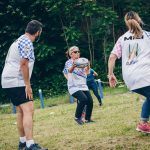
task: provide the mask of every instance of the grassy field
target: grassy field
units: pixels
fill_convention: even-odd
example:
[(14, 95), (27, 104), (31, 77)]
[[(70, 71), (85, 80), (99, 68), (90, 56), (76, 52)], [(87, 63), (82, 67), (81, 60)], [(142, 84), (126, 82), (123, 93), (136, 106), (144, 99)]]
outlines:
[[(138, 122), (142, 103), (138, 95), (129, 92), (125, 89), (119, 88), (117, 89), (108, 89), (104, 91), (104, 97), (103, 101), (104, 105), (100, 108), (96, 99), (93, 95), (94, 100), (94, 104), (93, 115), (92, 119), (96, 121), (94, 123), (86, 124), (82, 126), (77, 125), (74, 120), (74, 114), (76, 106), (76, 103), (72, 104), (67, 103), (68, 101), (68, 95), (64, 96), (53, 99), (49, 99), (45, 100), (45, 105), (49, 106), (44, 109), (35, 109), (34, 126), (34, 136), (35, 140), (43, 146), (49, 148), (49, 150), (150, 150), (150, 135), (148, 136), (138, 132), (135, 129)], [(6, 112), (10, 113), (11, 109), (1, 108), (0, 113), (0, 150), (17, 150), (18, 137), (15, 118), (17, 117), (13, 114), (6, 114)], [(35, 101), (36, 108), (40, 107), (39, 101)]]

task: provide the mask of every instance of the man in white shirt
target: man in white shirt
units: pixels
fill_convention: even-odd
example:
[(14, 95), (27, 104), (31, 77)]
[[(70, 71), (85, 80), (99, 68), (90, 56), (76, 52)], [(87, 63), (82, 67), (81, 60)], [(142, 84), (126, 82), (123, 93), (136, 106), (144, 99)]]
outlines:
[(31, 76), (35, 59), (34, 54), (33, 42), (37, 40), (40, 36), (42, 31), (42, 25), (39, 21), (35, 20), (31, 20), (28, 24), (25, 31), (25, 34), (21, 36), (15, 41), (14, 41), (10, 47), (5, 61), (5, 65), (2, 74), (1, 78), (2, 88), (6, 89), (6, 91), (12, 103), (16, 106), (17, 112), (17, 123), (20, 139), (18, 149), (21, 150), (25, 147), (25, 150), (47, 150), (42, 148), (39, 145), (34, 143), (33, 136), (33, 115), (34, 111), (33, 98), (32, 90), (31, 86), (30, 81)]

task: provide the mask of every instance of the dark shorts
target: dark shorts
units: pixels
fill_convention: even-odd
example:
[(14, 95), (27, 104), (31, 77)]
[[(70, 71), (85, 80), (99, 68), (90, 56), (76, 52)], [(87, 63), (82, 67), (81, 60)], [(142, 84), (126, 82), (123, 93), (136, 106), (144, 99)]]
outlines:
[(26, 98), (25, 87), (15, 87), (11, 88), (7, 88), (5, 89), (7, 94), (9, 98), (13, 104), (14, 106), (18, 106), (24, 103), (31, 101), (34, 101), (32, 100), (28, 100), (30, 99)]

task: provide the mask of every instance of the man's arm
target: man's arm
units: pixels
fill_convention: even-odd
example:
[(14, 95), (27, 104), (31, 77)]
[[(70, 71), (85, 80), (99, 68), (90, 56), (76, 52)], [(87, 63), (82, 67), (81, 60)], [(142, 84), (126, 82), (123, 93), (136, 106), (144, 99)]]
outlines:
[(28, 65), (29, 61), (28, 59), (22, 58), (20, 62), (20, 67), (24, 81), (26, 88), (25, 87), (26, 93), (26, 99), (28, 97), (30, 100), (33, 99), (32, 88), (31, 87), (29, 75), (29, 69)]

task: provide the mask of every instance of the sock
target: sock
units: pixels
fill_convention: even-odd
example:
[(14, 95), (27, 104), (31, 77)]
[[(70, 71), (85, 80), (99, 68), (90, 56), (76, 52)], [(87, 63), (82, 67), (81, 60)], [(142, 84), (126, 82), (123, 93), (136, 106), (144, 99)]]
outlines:
[(25, 143), (26, 141), (26, 137), (24, 136), (25, 137), (20, 137), (20, 141), (21, 143)]
[(33, 143), (34, 145), (34, 140), (27, 140), (26, 142), (26, 146), (29, 148)]

